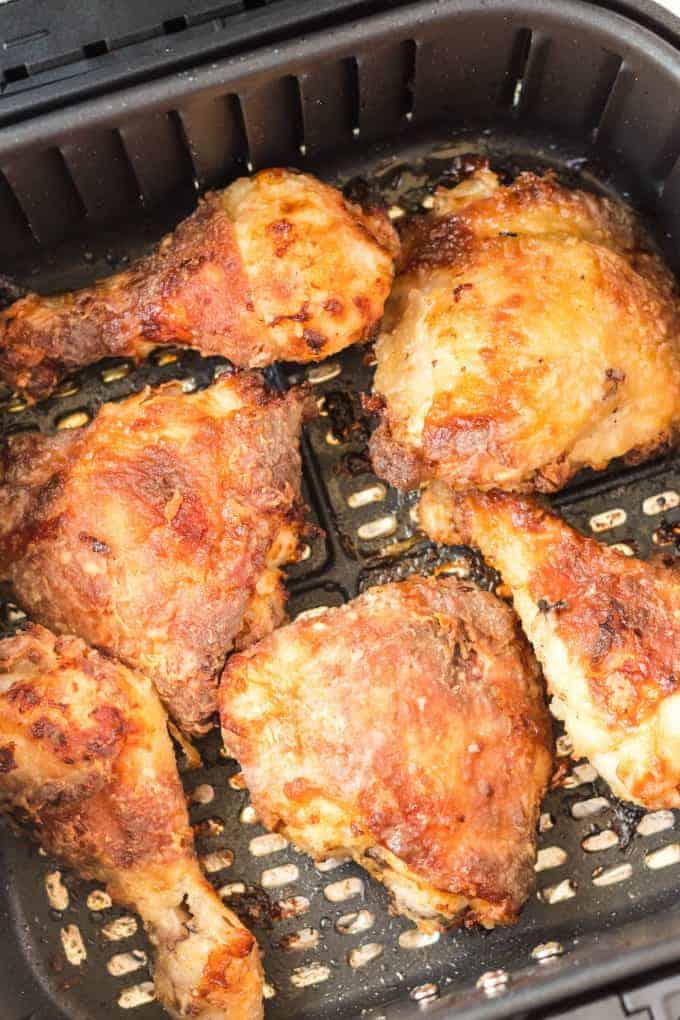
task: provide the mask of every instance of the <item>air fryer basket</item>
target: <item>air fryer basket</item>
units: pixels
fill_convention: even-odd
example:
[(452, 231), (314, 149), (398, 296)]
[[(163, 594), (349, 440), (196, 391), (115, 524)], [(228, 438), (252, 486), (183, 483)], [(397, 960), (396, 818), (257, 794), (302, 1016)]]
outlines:
[[(267, 165), (292, 164), (344, 182), (363, 174), (381, 191), (394, 211), (422, 209), (432, 183), (461, 169), (465, 152), (485, 152), (509, 175), (519, 167), (556, 167), (568, 180), (631, 200), (655, 227), (659, 243), (676, 269), (680, 264), (680, 56), (669, 42), (623, 15), (577, 0), (550, 3), (447, 0), (410, 4), (322, 35), (313, 35), (85, 102), (0, 131), (0, 269), (39, 291), (72, 287), (124, 264), (191, 208), (197, 191)], [(680, 913), (676, 910), (680, 844), (674, 812), (647, 814), (617, 802), (587, 764), (570, 764), (562, 787), (548, 796), (542, 818), (536, 891), (515, 928), (420, 936), (406, 920), (389, 916), (385, 892), (348, 861), (315, 865), (257, 824), (234, 762), (222, 759), (216, 734), (204, 742), (202, 769), (183, 771), (200, 852), (215, 884), (253, 928), (264, 950), (270, 1018), (368, 1017), (401, 1020), (421, 1015), (488, 1018), (514, 1015), (680, 957)], [(274, 386), (307, 377), (321, 409), (303, 439), (305, 489), (312, 517), (323, 529), (290, 572), (291, 613), (342, 602), (369, 585), (419, 570), (444, 569), (489, 585), (494, 580), (472, 550), (436, 548), (417, 531), (412, 495), (399, 496), (372, 475), (366, 456), (368, 427), (358, 395), (370, 385), (370, 351), (358, 349), (306, 370), (286, 365), (270, 373)], [(148, 946), (135, 918), (8, 832), (1, 836), (0, 920), (6, 932), (0, 956), (0, 1014), (7, 1020), (121, 1016), (161, 1017), (147, 967)], [(583, 477), (553, 500), (569, 521), (626, 552), (675, 554), (680, 525), (680, 461), (670, 460)], [(222, 361), (164, 349), (137, 370), (120, 360), (85, 370), (37, 410), (10, 396), (0, 410), (2, 429), (76, 427), (105, 399), (117, 399), (147, 383), (181, 377), (187, 389), (208, 384)], [(5, 627), (21, 618), (9, 595), (3, 609)], [(566, 762), (569, 748), (562, 737), (557, 747)]]

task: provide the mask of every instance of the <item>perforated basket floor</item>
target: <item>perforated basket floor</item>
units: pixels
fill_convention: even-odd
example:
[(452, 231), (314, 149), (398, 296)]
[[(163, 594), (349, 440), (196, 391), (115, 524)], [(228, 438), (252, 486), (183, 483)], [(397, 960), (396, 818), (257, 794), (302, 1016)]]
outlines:
[[(672, 812), (645, 813), (618, 803), (587, 763), (570, 763), (565, 738), (558, 739), (558, 752), (568, 765), (560, 788), (547, 797), (542, 814), (536, 890), (515, 928), (422, 936), (405, 920), (390, 916), (385, 891), (350, 862), (336, 859), (319, 866), (258, 825), (235, 763), (222, 758), (216, 733), (202, 747), (204, 768), (183, 771), (200, 856), (213, 884), (252, 927), (264, 952), (269, 1018), (400, 1017), (417, 1009), (444, 1016), (450, 1005), (467, 1017), (513, 1015), (515, 990), (548, 983), (601, 952), (623, 953), (636, 946), (654, 952), (656, 930), (659, 963), (666, 931), (659, 920), (673, 910), (680, 871), (678, 817)], [(494, 581), (476, 554), (464, 548), (437, 548), (418, 532), (413, 512), (414, 495), (400, 496), (372, 475), (366, 454), (369, 425), (361, 410), (360, 393), (370, 388), (371, 350), (355, 349), (306, 371), (291, 365), (272, 374), (275, 386), (306, 377), (316, 393), (320, 416), (307, 426), (303, 442), (305, 489), (312, 519), (326, 532), (312, 541), (289, 575), (291, 616), (317, 606), (340, 604), (368, 586), (421, 570), (445, 569), (487, 585)], [(164, 1015), (155, 1001), (148, 966), (149, 949), (137, 919), (111, 904), (105, 892), (65, 872), (34, 848), (8, 834), (3, 847), (11, 917), (24, 953), (53, 1010), (39, 1016), (116, 1017), (119, 1010), (152, 1020)], [(654, 551), (675, 555), (680, 522), (680, 464), (671, 460), (580, 479), (554, 500), (570, 523), (629, 554), (647, 556)], [(125, 361), (88, 369), (42, 408), (26, 408), (11, 396), (2, 410), (3, 429), (79, 427), (104, 399), (118, 399), (142, 385), (180, 377), (188, 389), (208, 384), (221, 360), (165, 350), (134, 371)], [(431, 143), (400, 158), (384, 159), (374, 177), (399, 218), (401, 210), (427, 206), (428, 187), (459, 153), (487, 147), (484, 137), (446, 144), (433, 159)], [(522, 152), (494, 137), (498, 166), (554, 165), (590, 184), (597, 178), (605, 189), (626, 193), (626, 180), (590, 161), (590, 155), (524, 139)], [(101, 253), (65, 248), (33, 286), (71, 286), (118, 263), (134, 246), (122, 232), (105, 258), (111, 239), (103, 238)], [(22, 616), (8, 599), (4, 604), (5, 626), (10, 627)], [(344, 166), (345, 177), (376, 167)]]

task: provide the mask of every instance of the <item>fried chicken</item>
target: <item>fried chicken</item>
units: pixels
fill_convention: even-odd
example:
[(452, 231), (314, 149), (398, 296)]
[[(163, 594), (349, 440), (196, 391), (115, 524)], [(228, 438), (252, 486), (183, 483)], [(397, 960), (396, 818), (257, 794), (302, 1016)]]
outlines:
[(255, 1020), (262, 1017), (262, 973), (256, 941), (233, 913), (224, 906), (200, 870), (163, 709), (150, 681), (91, 649), (78, 638), (56, 637), (38, 625), (30, 625), (26, 630), (0, 642), (0, 807), (30, 826), (43, 847), (86, 878), (105, 883), (114, 901), (140, 913), (155, 950), (154, 979), (157, 997), (173, 1017), (199, 1017), (208, 1020)]
[(587, 756), (617, 796), (652, 809), (680, 807), (680, 579), (675, 569), (630, 558), (582, 535), (532, 500), (499, 492), (454, 494), (439, 482), (425, 493), (421, 505), (421, 523), (434, 539), (447, 542), (460, 541), (478, 546), (511, 590), (516, 611), (542, 665), (552, 697), (552, 712), (564, 722), (577, 758)]
[(377, 363), (373, 402), (382, 418), (370, 444), (375, 472), (403, 490), (437, 478), (457, 489), (558, 490), (583, 466), (601, 469), (617, 456), (639, 461), (675, 439), (680, 417), (680, 307), (674, 281), (660, 259), (652, 253), (631, 211), (611, 201), (561, 186), (554, 177), (524, 173), (506, 188), (486, 166), (454, 189), (438, 189), (431, 213), (415, 220), (404, 237), (404, 261), (391, 296), (376, 349)]
[(426, 931), (460, 921), (491, 926), (514, 921), (531, 888), (539, 805), (551, 772), (551, 734), (535, 661), (510, 611), (493, 596), (452, 579), (415, 578), (369, 590), (349, 604), (299, 619), (229, 660), (221, 681), (220, 707), (225, 747), (239, 760), (255, 809), (267, 828), (282, 832), (317, 860), (345, 851), (390, 890), (395, 910), (412, 918)]
[(184, 344), (207, 354), (222, 354), (241, 367), (263, 367), (277, 360), (316, 361), (368, 337), (380, 319), (393, 277), (393, 257), (398, 249), (398, 239), (382, 209), (364, 208), (346, 201), (340, 192), (308, 175), (275, 168), (236, 181), (224, 191), (206, 194), (195, 213), (161, 241), (156, 252), (130, 269), (78, 292), (51, 297), (29, 294), (0, 314), (0, 380), (31, 398), (46, 396), (66, 373), (110, 355), (142, 360), (158, 344)]
[(8, 439), (0, 481), (0, 575), (13, 583), (19, 601), (37, 621), (60, 633), (74, 633), (151, 677), (170, 712), (184, 731), (204, 731), (217, 705), (217, 677), (228, 651), (261, 637), (283, 620), (285, 596), (278, 568), (295, 557), (301, 528), (299, 432), (309, 399), (303, 390), (292, 390), (282, 397), (266, 389), (257, 373), (224, 375), (210, 388), (187, 395), (174, 383), (102, 407), (91, 425), (53, 435), (21, 434)]

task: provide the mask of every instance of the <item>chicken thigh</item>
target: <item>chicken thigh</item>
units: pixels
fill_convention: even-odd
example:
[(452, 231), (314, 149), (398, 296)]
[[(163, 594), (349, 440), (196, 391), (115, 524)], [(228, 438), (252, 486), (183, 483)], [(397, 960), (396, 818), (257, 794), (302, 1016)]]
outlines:
[(189, 733), (205, 730), (217, 705), (217, 676), (230, 649), (258, 639), (283, 620), (285, 596), (278, 568), (295, 557), (301, 528), (299, 432), (308, 401), (303, 389), (278, 395), (268, 390), (254, 372), (222, 376), (212, 387), (187, 395), (174, 383), (103, 406), (91, 424), (51, 436), (25, 433), (9, 438), (0, 475), (0, 575), (13, 583), (19, 601), (36, 621), (60, 633), (74, 633), (151, 677), (174, 719)]
[(630, 210), (608, 200), (562, 187), (554, 177), (523, 174), (507, 187), (485, 166), (456, 188), (437, 190), (432, 211), (414, 221), (404, 237), (404, 256), (376, 346), (377, 365), (373, 402), (382, 419), (370, 445), (375, 473), (402, 489), (437, 478), (457, 489), (556, 490), (583, 466), (601, 469), (617, 456), (639, 461), (675, 439), (680, 417), (680, 306), (673, 278), (648, 245)]
[(415, 578), (369, 590), (349, 604), (299, 619), (229, 660), (221, 681), (220, 704), (224, 744), (239, 761), (255, 808), (266, 827), (282, 832), (317, 860), (345, 851), (389, 888), (395, 909), (428, 930), (455, 923), (492, 925), (514, 921), (532, 886), (536, 826), (540, 802), (551, 774), (551, 732), (535, 662), (510, 610), (492, 595), (451, 579)]
[(254, 937), (222, 903), (201, 872), (193, 849), (193, 837), (162, 706), (149, 680), (89, 648), (79, 638), (55, 636), (38, 625), (30, 625), (23, 631), (0, 642), (0, 807), (30, 826), (44, 849), (87, 878), (105, 883), (113, 900), (141, 914), (154, 949), (154, 981), (157, 996), (171, 1016), (221, 1020), (257, 1020), (262, 1017), (262, 976), (258, 949)]
[(50, 297), (29, 294), (0, 314), (0, 380), (32, 399), (47, 395), (64, 374), (109, 355), (142, 360), (156, 345), (185, 344), (205, 354), (222, 354), (241, 367), (263, 367), (277, 360), (316, 361), (369, 336), (379, 321), (393, 279), (393, 260), (399, 241), (382, 209), (362, 208), (347, 201), (339, 191), (295, 170), (272, 169), (238, 180), (223, 191), (206, 194), (195, 213), (161, 241), (156, 252), (130, 269), (78, 292)]
[(461, 541), (478, 547), (510, 588), (517, 613), (541, 663), (552, 697), (551, 710), (563, 721), (573, 743), (575, 757), (587, 756), (618, 797), (652, 808), (680, 808), (680, 579), (676, 569), (631, 558), (580, 534), (533, 500), (499, 492), (456, 494), (439, 482), (425, 492), (421, 505), (421, 524), (436, 541)]

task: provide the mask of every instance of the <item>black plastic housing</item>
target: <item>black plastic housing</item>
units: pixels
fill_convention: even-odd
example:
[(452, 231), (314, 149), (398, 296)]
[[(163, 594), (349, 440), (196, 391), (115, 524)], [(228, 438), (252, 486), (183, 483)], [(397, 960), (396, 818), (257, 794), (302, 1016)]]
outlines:
[[(407, 3), (346, 3), (194, 4), (189, 14), (168, 0), (134, 12), (117, 5), (100, 5), (53, 50), (43, 36), (26, 42), (22, 60), (2, 51), (0, 71), (10, 71), (0, 103), (0, 271), (44, 291), (77, 286), (142, 249), (193, 207), (196, 193), (267, 165), (295, 165), (337, 180), (376, 172), (388, 198), (390, 169), (398, 163), (418, 167), (423, 178), (444, 164), (447, 151), (484, 150), (504, 163), (548, 166), (634, 203), (655, 227), (660, 244), (676, 269), (680, 258), (680, 22), (645, 0), (595, 3), (570, 0), (447, 0)], [(606, 824), (621, 829), (620, 846), (597, 858), (584, 853), (580, 843), (599, 820), (574, 822), (570, 807), (579, 796), (610, 796), (601, 781), (552, 794), (546, 806), (555, 823), (542, 837), (544, 848), (558, 841), (569, 861), (538, 885), (571, 879), (577, 893), (557, 905), (533, 899), (514, 930), (444, 936), (436, 946), (405, 954), (395, 948), (406, 923), (388, 916), (383, 891), (368, 883), (362, 904), (377, 917), (371, 932), (352, 942), (337, 934), (321, 887), (332, 879), (290, 850), (271, 864), (293, 861), (301, 874), (294, 891), (310, 898), (308, 915), (279, 924), (255, 926), (277, 994), (267, 1005), (271, 1018), (366, 1017), (411, 1020), (422, 1015), (477, 1020), (511, 1017), (680, 958), (677, 870), (648, 868), (646, 855), (673, 839), (672, 830), (644, 839), (634, 834), (637, 819), (610, 799)], [(418, 538), (409, 512), (412, 501), (388, 490), (375, 505), (350, 508), (347, 495), (377, 483), (362, 458), (366, 434), (358, 396), (371, 382), (362, 351), (353, 351), (308, 374), (326, 414), (309, 425), (304, 442), (305, 485), (314, 517), (326, 531), (290, 576), (293, 611), (343, 601), (368, 584), (453, 558), (480, 577), (479, 563), (464, 550), (438, 550)], [(0, 955), (0, 1016), (5, 1020), (85, 1020), (125, 1014), (114, 1004), (121, 988), (103, 966), (117, 947), (101, 940), (101, 918), (88, 916), (83, 883), (70, 880), (71, 904), (62, 918), (50, 915), (43, 891), (44, 874), (53, 865), (4, 832), (1, 837), (0, 924), (5, 936)], [(648, 513), (645, 502), (661, 492), (680, 491), (680, 464), (668, 461), (581, 480), (555, 500), (567, 518), (587, 531), (593, 516), (614, 506), (626, 509), (626, 522), (601, 536), (645, 555), (658, 543), (659, 526), (676, 524), (680, 510)], [(55, 427), (61, 415), (173, 375), (209, 383), (214, 365), (186, 352), (174, 364), (144, 366), (103, 392), (98, 368), (84, 372), (74, 393), (35, 412), (2, 412), (4, 427)], [(263, 864), (248, 854), (251, 835), (237, 820), (245, 796), (227, 783), (235, 768), (207, 749), (213, 765), (185, 776), (188, 787), (209, 781), (218, 793), (211, 807), (193, 809), (193, 820), (221, 813), (236, 862), (227, 878), (256, 887)], [(59, 958), (59, 928), (77, 922), (86, 938), (89, 963), (74, 971)], [(321, 950), (293, 961), (280, 948), (281, 936), (310, 924), (322, 932)], [(290, 987), (289, 969), (314, 959), (328, 961), (329, 980), (301, 991)], [(356, 530), (379, 514), (396, 520), (390, 542), (408, 544), (405, 554), (386, 554), (384, 537), (360, 539)], [(385, 945), (381, 959), (359, 971), (346, 966), (346, 951), (369, 939)], [(26, 37), (43, 4), (0, 6), (0, 34), (26, 11)], [(597, 885), (595, 870), (631, 863), (631, 884)], [(350, 437), (335, 443), (339, 417), (358, 422)], [(555, 940), (565, 951), (542, 960), (533, 950)], [(482, 974), (502, 968), (508, 979), (492, 983), (476, 987)], [(156, 1003), (132, 1010), (147, 1020), (163, 1015)], [(304, 374), (291, 366), (278, 374), (280, 383)], [(346, 863), (333, 878), (360, 874)]]

